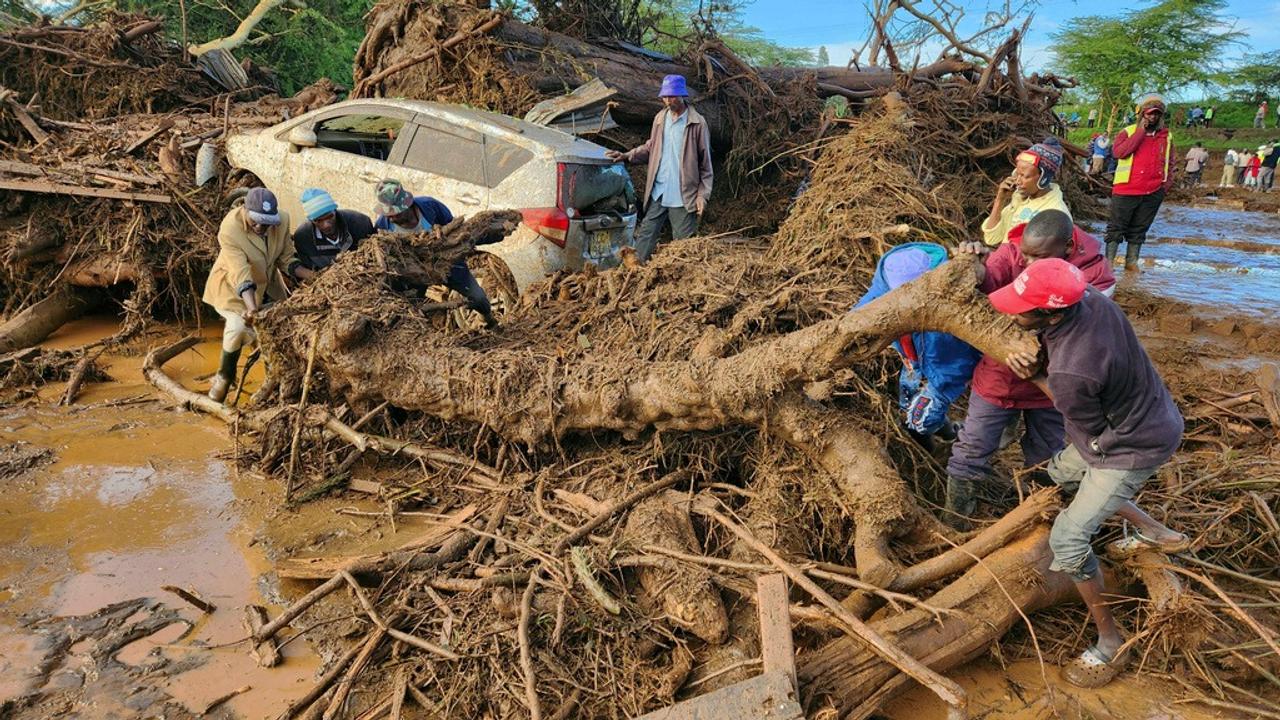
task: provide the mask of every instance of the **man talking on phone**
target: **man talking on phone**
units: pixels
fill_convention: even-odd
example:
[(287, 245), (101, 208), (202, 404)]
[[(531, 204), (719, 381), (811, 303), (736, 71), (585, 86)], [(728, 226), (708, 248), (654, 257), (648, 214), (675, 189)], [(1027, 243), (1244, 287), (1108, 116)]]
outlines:
[(1118, 162), (1114, 178), (1110, 215), (1105, 235), (1107, 260), (1113, 264), (1121, 241), (1126, 243), (1125, 272), (1139, 272), (1138, 263), (1142, 245), (1168, 190), (1173, 182), (1172, 162), (1173, 138), (1165, 122), (1166, 106), (1160, 95), (1150, 94), (1141, 99), (1136, 107), (1136, 121), (1117, 134), (1111, 152)]

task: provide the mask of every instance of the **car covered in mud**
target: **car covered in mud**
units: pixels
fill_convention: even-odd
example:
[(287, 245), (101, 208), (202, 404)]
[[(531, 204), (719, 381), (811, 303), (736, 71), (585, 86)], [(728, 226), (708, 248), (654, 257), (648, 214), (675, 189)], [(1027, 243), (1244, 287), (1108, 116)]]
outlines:
[(633, 246), (636, 223), (636, 193), (624, 165), (607, 159), (603, 147), (564, 132), (506, 116), (466, 107), (425, 101), (372, 99), (342, 101), (259, 131), (232, 136), (226, 144), (231, 167), (252, 173), (277, 196), (292, 218), (303, 218), (300, 195), (307, 186), (326, 189), (341, 207), (371, 212), (376, 184), (384, 178), (398, 178), (413, 194), (435, 196), (458, 217), (489, 209), (522, 211), (523, 223), (501, 242), (482, 246), (482, 251), (502, 261), (497, 272), (508, 277), (495, 278), (482, 271), (495, 266), (473, 258), (481, 281), (492, 294), (500, 287), (522, 293), (528, 285), (562, 269), (578, 270), (589, 264), (605, 269), (619, 264), (623, 248)]

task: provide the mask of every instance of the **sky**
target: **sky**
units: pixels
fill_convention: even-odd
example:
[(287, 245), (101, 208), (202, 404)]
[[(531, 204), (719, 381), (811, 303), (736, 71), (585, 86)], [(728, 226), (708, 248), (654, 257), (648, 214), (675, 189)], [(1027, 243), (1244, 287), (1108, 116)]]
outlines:
[[(865, 40), (871, 22), (862, 0), (756, 0), (744, 10), (747, 24), (760, 28), (768, 39), (786, 46), (816, 48), (826, 45), (832, 65), (844, 65)], [(1087, 15), (1114, 15), (1129, 9), (1145, 7), (1147, 3), (1124, 3), (1111, 0), (1040, 0), (1023, 49), (1023, 65), (1029, 71), (1041, 70), (1052, 62), (1051, 34), (1070, 18)], [(1235, 22), (1235, 29), (1248, 34), (1247, 45), (1255, 51), (1280, 50), (1280, 0), (1229, 0), (1226, 12)], [(966, 21), (978, 22), (989, 5), (985, 0), (956, 0), (966, 11)], [(1237, 48), (1228, 54), (1233, 59), (1240, 58), (1247, 48)], [(924, 57), (921, 62), (931, 61), (935, 57)], [(996, 0), (991, 5), (1002, 5)]]

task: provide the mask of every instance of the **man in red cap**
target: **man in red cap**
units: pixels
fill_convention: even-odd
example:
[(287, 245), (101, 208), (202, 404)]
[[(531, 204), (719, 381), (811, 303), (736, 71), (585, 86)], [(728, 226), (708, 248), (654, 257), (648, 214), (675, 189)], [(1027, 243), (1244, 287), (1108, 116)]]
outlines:
[(1190, 539), (1157, 521), (1133, 504), (1134, 496), (1178, 448), (1184, 426), (1182, 417), (1124, 313), (1113, 301), (1089, 286), (1080, 270), (1065, 260), (1052, 258), (1033, 262), (1011, 284), (988, 295), (994, 308), (1011, 316), (1019, 326), (1039, 333), (1047, 356), (1047, 375), (1037, 374), (1038, 358), (1028, 352), (1011, 357), (1009, 366), (1041, 387), (1064, 417), (1068, 445), (1049, 462), (1048, 473), (1071, 502), (1055, 519), (1048, 541), (1054, 557), (1049, 570), (1065, 572), (1072, 578), (1098, 629), (1098, 642), (1064, 668), (1065, 679), (1083, 688), (1105, 685), (1125, 667), (1124, 639), (1103, 596), (1103, 579), (1090, 543), (1104, 521), (1116, 514), (1136, 527), (1135, 534), (1118, 544), (1123, 553), (1149, 548), (1168, 553), (1185, 551)]
[[(977, 506), (976, 487), (991, 475), (991, 458), (1014, 437), (1020, 439), (1024, 467), (1031, 468), (1047, 460), (1064, 447), (1063, 419), (1049, 398), (1033, 384), (1016, 376), (1000, 359), (983, 356), (973, 373), (972, 390), (964, 422), (947, 462), (946, 523), (965, 530)], [(1109, 295), (1116, 282), (1098, 241), (1073, 224), (1068, 214), (1052, 208), (1037, 213), (1028, 223), (1012, 228), (1008, 241), (986, 256), (983, 264), (977, 267), (980, 291), (989, 294), (1011, 284), (1032, 261), (1048, 258), (1062, 258), (1081, 270), (1090, 286)], [(981, 242), (962, 243), (957, 254), (981, 255), (987, 251)], [(1021, 421), (1022, 433), (1009, 433), (1007, 428), (1016, 428)]]
[(655, 117), (648, 141), (626, 153), (609, 150), (606, 154), (610, 159), (633, 163), (647, 162), (646, 190), (644, 197), (644, 216), (636, 232), (636, 254), (644, 263), (656, 249), (659, 236), (669, 221), (673, 239), (681, 239), (693, 236), (711, 193), (713, 178), (709, 133), (704, 118), (686, 102), (688, 95), (685, 78), (680, 75), (666, 75), (659, 94), (664, 107)]

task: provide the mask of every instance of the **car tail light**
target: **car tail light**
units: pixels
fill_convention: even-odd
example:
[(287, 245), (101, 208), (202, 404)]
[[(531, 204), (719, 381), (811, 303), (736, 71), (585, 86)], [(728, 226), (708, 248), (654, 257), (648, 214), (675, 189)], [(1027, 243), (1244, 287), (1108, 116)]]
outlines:
[(555, 243), (561, 247), (565, 246), (570, 223), (570, 218), (564, 211), (557, 207), (555, 208), (539, 208), (525, 209), (521, 211), (523, 222), (540, 235)]

